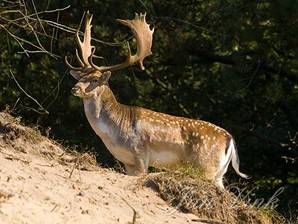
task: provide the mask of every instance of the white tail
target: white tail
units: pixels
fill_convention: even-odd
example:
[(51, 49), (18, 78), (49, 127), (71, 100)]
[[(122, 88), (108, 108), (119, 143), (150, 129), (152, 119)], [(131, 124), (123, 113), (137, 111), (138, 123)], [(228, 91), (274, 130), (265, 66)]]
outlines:
[[(237, 174), (243, 178), (249, 179), (250, 178), (249, 176), (245, 174), (240, 172), (239, 167), (240, 166), (240, 162), (236, 146), (235, 145), (234, 139), (232, 138), (230, 143), (229, 148), (231, 147), (231, 153), (232, 153), (231, 155), (232, 165)], [(229, 149), (228, 151), (230, 151)]]

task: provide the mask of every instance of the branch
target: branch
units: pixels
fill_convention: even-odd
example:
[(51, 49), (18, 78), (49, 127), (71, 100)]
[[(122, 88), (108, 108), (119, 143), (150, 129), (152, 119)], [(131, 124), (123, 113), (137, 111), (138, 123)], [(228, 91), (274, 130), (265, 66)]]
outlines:
[[(9, 1), (5, 1), (0, 8), (0, 31), (4, 30), (20, 47), (23, 51), (20, 53), (25, 53), (28, 58), (30, 54), (37, 53), (44, 53), (49, 55), (54, 58), (59, 58), (59, 56), (49, 51), (45, 48), (41, 38), (43, 36), (52, 38), (51, 41), (53, 41), (53, 37), (46, 34), (46, 30), (43, 24), (48, 25), (40, 17), (40, 15), (58, 13), (69, 8), (71, 6), (67, 6), (63, 8), (53, 9), (55, 10), (37, 11), (37, 9), (34, 0), (31, 0), (31, 4), (33, 9), (33, 13), (30, 13), (31, 10), (28, 9), (24, 0), (20, 0), (15, 2)], [(25, 30), (27, 35), (26, 37), (19, 36), (20, 31)], [(37, 31), (41, 28), (41, 32)], [(33, 35), (33, 39), (29, 36)], [(1, 9), (6, 9), (2, 11)]]
[[(242, 63), (239, 62), (241, 61), (236, 60), (234, 56), (232, 55), (220, 55), (210, 54), (205, 52), (199, 51), (197, 51), (192, 48), (193, 49), (186, 49), (190, 52), (187, 53), (193, 54), (195, 51), (196, 55), (193, 55), (193, 56), (202, 58), (210, 62), (216, 62), (228, 65), (236, 66)], [(281, 77), (287, 78), (289, 80), (295, 83), (298, 83), (298, 76), (295, 74), (289, 71), (287, 71), (281, 68), (279, 69), (273, 67), (269, 65), (265, 62), (256, 62), (252, 63), (252, 64), (253, 69), (257, 68), (266, 72), (273, 74), (278, 75)], [(247, 64), (251, 64), (251, 63), (251, 62), (247, 60)]]
[(16, 79), (12, 71), (10, 69), (10, 73), (14, 80), (17, 85), (24, 94), (36, 103), (39, 107), (39, 109), (41, 109), (45, 114), (49, 114), (49, 113), (38, 101), (27, 93), (20, 85)]

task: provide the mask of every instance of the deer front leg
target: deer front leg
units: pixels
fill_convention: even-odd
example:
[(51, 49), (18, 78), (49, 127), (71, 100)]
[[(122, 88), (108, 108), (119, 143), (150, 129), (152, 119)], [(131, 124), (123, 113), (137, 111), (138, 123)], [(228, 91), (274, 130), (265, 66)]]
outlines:
[(135, 165), (124, 164), (126, 173), (126, 175), (133, 176), (137, 175), (136, 174), (136, 169)]
[(136, 154), (135, 157), (135, 164), (133, 165), (128, 164), (124, 164), (126, 172), (127, 175), (134, 176), (138, 176), (140, 175), (148, 172), (149, 159), (149, 155), (147, 151), (141, 151), (137, 149), (134, 150)]
[(148, 166), (147, 168), (142, 160), (141, 160), (139, 161), (134, 165), (124, 164), (126, 172), (127, 175), (132, 176), (138, 176), (144, 173), (147, 173), (148, 169)]

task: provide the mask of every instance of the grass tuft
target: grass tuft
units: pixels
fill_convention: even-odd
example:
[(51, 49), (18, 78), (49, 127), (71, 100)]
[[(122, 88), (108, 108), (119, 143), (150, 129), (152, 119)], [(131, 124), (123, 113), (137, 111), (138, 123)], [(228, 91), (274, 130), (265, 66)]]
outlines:
[(210, 220), (214, 223), (245, 224), (269, 224), (273, 223), (278, 224), (285, 223), (284, 219), (276, 212), (269, 209), (265, 210), (259, 209), (240, 198), (238, 198), (232, 193), (227, 190), (221, 190), (208, 181), (202, 179), (198, 173), (197, 175), (197, 170), (190, 167), (183, 167), (174, 172), (172, 171), (166, 171), (161, 173), (149, 175), (145, 180), (145, 185), (150, 187), (157, 191), (164, 200), (174, 207), (169, 213), (173, 212), (177, 209), (186, 212), (192, 213), (200, 217), (200, 220)]

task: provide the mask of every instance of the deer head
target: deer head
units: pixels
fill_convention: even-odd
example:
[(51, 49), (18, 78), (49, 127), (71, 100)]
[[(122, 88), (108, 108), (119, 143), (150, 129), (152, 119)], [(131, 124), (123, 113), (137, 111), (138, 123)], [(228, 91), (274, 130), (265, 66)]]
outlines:
[(134, 55), (131, 54), (131, 50), (128, 42), (127, 41), (128, 49), (128, 55), (125, 61), (119, 64), (108, 66), (99, 66), (94, 64), (93, 59), (96, 48), (91, 45), (91, 28), (92, 16), (88, 11), (85, 16), (85, 28), (83, 42), (80, 38), (79, 34), (80, 26), (77, 30), (76, 35), (76, 40), (80, 49), (76, 49), (76, 54), (77, 60), (80, 66), (76, 67), (72, 66), (65, 56), (65, 61), (70, 70), (70, 74), (79, 81), (72, 89), (73, 94), (82, 98), (88, 98), (93, 96), (97, 93), (99, 88), (107, 83), (110, 77), (112, 71), (121, 69), (137, 63), (139, 63), (141, 69), (144, 70), (143, 60), (148, 56), (152, 54), (151, 49), (154, 29), (150, 29), (150, 25), (146, 23), (146, 13), (135, 14), (135, 18), (132, 20), (122, 20), (118, 19), (117, 21), (124, 25), (128, 26), (131, 30), (137, 42), (137, 49)]

